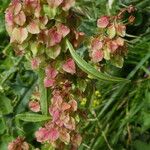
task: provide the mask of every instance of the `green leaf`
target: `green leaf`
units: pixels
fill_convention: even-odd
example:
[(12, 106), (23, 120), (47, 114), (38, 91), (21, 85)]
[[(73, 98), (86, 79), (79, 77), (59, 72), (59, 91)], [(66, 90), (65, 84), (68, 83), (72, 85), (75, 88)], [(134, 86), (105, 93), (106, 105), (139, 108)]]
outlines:
[(45, 73), (43, 69), (39, 69), (38, 76), (39, 74), (39, 83), (40, 97), (41, 110), (44, 115), (47, 115), (48, 113), (48, 102), (47, 97), (48, 99), (48, 93), (47, 88), (44, 87), (44, 83), (43, 80), (44, 82)]
[(5, 96), (4, 95), (0, 95), (0, 115), (5, 115), (9, 114), (13, 112), (13, 107), (12, 107), (10, 99), (9, 99)]
[(72, 56), (75, 61), (80, 69), (81, 69), (89, 75), (90, 75), (94, 78), (100, 80), (110, 81), (117, 82), (125, 82), (129, 81), (129, 80), (121, 78), (111, 76), (107, 74), (105, 74), (101, 72), (100, 72), (97, 70), (91, 65), (81, 58), (75, 51), (73, 47), (69, 41), (67, 39), (66, 43), (67, 41), (67, 45)]
[(150, 128), (150, 113), (146, 112), (143, 112), (142, 115), (142, 130), (144, 131)]
[(16, 119), (17, 121), (20, 120), (28, 122), (40, 122), (45, 121), (50, 119), (50, 117), (46, 115), (44, 115), (33, 113), (24, 113), (16, 115)]

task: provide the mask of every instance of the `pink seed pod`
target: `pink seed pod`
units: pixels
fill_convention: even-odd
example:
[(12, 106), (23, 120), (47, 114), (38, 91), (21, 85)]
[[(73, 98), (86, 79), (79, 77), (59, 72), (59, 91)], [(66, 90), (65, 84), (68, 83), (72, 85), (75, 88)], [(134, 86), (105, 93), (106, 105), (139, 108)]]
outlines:
[(23, 137), (17, 137), (16, 139), (8, 144), (8, 150), (29, 150), (29, 144), (26, 142), (25, 142)]
[(75, 0), (63, 0), (62, 7), (62, 8), (64, 11), (68, 11), (69, 9), (75, 5)]
[(31, 61), (31, 68), (34, 70), (39, 68), (40, 63), (40, 59), (38, 58), (33, 58)]
[(71, 104), (71, 110), (73, 111), (77, 111), (77, 102), (75, 100), (71, 100), (72, 101), (69, 101), (70, 106)]
[(14, 20), (13, 13), (14, 12), (9, 9), (7, 9), (5, 15), (5, 19), (6, 25), (11, 26), (12, 26), (14, 22), (13, 23)]
[(104, 56), (104, 54), (102, 50), (94, 50), (93, 52), (92, 50), (91, 57), (93, 62), (96, 63), (97, 63), (103, 60)]
[(59, 133), (57, 129), (53, 127), (49, 128), (40, 128), (37, 132), (36, 130), (35, 136), (37, 140), (37, 141), (42, 143), (48, 141), (54, 142), (55, 141), (59, 138)]
[(59, 24), (57, 27), (57, 31), (64, 37), (68, 35), (70, 33), (70, 29), (66, 26), (62, 24)]
[(71, 139), (72, 144), (76, 147), (80, 146), (81, 142), (82, 142), (82, 138), (80, 134), (76, 133), (78, 134), (73, 135)]
[(40, 110), (40, 103), (37, 101), (32, 100), (31, 102), (30, 100), (28, 105), (31, 111), (35, 112), (39, 112)]
[(44, 85), (46, 88), (54, 86), (55, 80), (47, 77), (45, 77), (44, 81)]
[(91, 49), (94, 50), (99, 50), (103, 47), (103, 43), (101, 42), (99, 38), (94, 38), (91, 43)]
[(67, 60), (66, 61), (63, 65), (63, 70), (67, 72), (67, 73), (74, 74), (76, 73), (76, 69), (74, 60), (70, 58)]
[(109, 17), (107, 16), (103, 16), (97, 20), (97, 27), (102, 28), (106, 28), (109, 24)]
[(111, 41), (108, 43), (108, 47), (111, 53), (114, 53), (118, 48), (119, 47), (117, 42), (114, 40), (115, 41)]
[(46, 66), (45, 72), (47, 77), (53, 79), (57, 76), (58, 73), (59, 72), (50, 66), (48, 66), (47, 68)]
[(32, 34), (39, 34), (40, 33), (40, 29), (38, 23), (34, 21), (31, 21), (27, 27), (28, 32)]
[(116, 30), (118, 35), (122, 37), (124, 37), (126, 34), (126, 26), (122, 24), (116, 24)]
[(70, 141), (70, 134), (68, 133), (66, 129), (62, 128), (60, 128), (59, 134), (60, 132), (59, 138), (62, 142), (67, 143), (71, 142)]
[(64, 1), (62, 0), (47, 0), (48, 3), (50, 7), (55, 8), (56, 8)]
[(53, 28), (48, 31), (48, 36), (49, 40), (48, 41), (48, 45), (47, 46), (49, 47), (54, 46), (60, 43), (62, 39), (62, 35), (58, 32), (56, 28)]

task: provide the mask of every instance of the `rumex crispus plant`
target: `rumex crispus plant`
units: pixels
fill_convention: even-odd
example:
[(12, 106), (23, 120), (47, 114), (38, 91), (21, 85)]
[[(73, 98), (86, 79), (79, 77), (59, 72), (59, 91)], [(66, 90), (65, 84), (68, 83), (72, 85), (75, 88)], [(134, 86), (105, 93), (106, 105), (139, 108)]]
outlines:
[[(76, 83), (80, 80), (87, 86), (90, 84), (89, 80), (97, 79), (102, 80), (120, 82), (126, 82), (126, 80), (120, 78), (112, 77), (106, 74), (102, 73), (101, 65), (109, 61), (114, 65), (121, 68), (123, 65), (124, 58), (127, 54), (127, 46), (126, 41), (124, 38), (126, 34), (126, 25), (134, 22), (134, 17), (132, 14), (135, 10), (133, 6), (130, 6), (120, 11), (118, 15), (114, 16), (101, 16), (97, 21), (97, 25), (98, 29), (97, 34), (92, 36), (88, 40), (89, 55), (85, 61), (81, 57), (74, 49), (78, 49), (87, 39), (86, 34), (78, 30), (78, 26), (82, 20), (77, 16), (72, 8), (76, 5), (74, 0), (24, 0), (23, 1), (17, 0), (12, 0), (12, 1), (6, 11), (5, 19), (6, 21), (6, 28), (10, 37), (10, 42), (14, 49), (17, 55), (23, 55), (31, 64), (31, 68), (38, 74), (39, 80), (36, 91), (38, 93), (29, 103), (29, 108), (34, 112), (39, 112), (43, 114), (41, 116), (44, 122), (41, 126), (35, 133), (36, 140), (42, 144), (49, 143), (54, 147), (59, 149), (63, 149), (67, 146), (72, 149), (77, 149), (83, 139), (79, 132), (80, 128), (80, 123), (78, 117), (84, 117), (79, 113), (83, 110), (78, 109), (79, 99), (82, 99), (86, 97), (84, 89), (80, 89)], [(16, 140), (9, 144), (8, 149), (15, 149), (16, 142), (21, 149), (29, 149), (29, 145), (25, 142), (23, 138), (18, 137)], [(130, 16), (127, 21), (123, 18), (125, 13), (128, 13)], [(24, 121), (28, 120), (30, 114), (26, 114)], [(43, 119), (46, 115), (47, 119)], [(23, 147), (21, 146), (25, 143)]]

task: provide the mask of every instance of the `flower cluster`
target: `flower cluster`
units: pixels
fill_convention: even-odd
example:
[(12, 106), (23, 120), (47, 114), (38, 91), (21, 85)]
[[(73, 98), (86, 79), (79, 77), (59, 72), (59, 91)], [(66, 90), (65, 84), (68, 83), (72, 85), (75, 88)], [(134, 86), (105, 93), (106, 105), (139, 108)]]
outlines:
[(25, 141), (23, 137), (17, 137), (15, 140), (10, 143), (9, 142), (8, 149), (9, 150), (29, 150), (29, 144), (26, 142)]
[[(6, 11), (5, 17), (6, 23), (6, 28), (11, 38), (10, 41), (14, 48), (18, 55), (19, 54), (28, 53), (26, 49), (31, 49), (32, 53), (31, 57), (35, 57), (32, 62), (33, 66), (32, 68), (35, 69), (39, 66), (40, 61), (36, 57), (43, 54), (45, 52), (49, 54), (47, 54), (50, 58), (54, 59), (60, 54), (61, 48), (60, 44), (63, 40), (64, 37), (68, 34), (69, 34), (70, 30), (69, 28), (59, 21), (54, 21), (54, 19), (58, 17), (59, 14), (63, 19), (63, 15), (66, 15), (66, 11), (67, 11), (74, 5), (75, 1), (73, 0), (49, 0), (45, 1), (35, 0), (22, 0), (24, 1), (16, 0), (12, 0), (12, 1)], [(47, 49), (44, 52), (43, 49)], [(50, 50), (50, 55), (49, 53)]]
[(35, 92), (33, 92), (33, 93), (30, 100), (28, 104), (29, 109), (34, 112), (39, 112), (41, 110), (40, 101), (40, 94), (38, 90), (39, 90), (37, 87)]
[[(100, 17), (97, 21), (97, 26), (99, 30), (99, 31), (98, 35), (97, 35), (91, 39), (90, 50), (90, 56), (92, 60), (92, 62), (97, 63), (101, 62), (103, 59), (108, 60), (109, 60), (113, 63), (118, 67), (122, 67), (123, 63), (123, 58), (126, 54), (127, 52), (126, 43), (124, 38), (126, 35), (126, 24), (122, 22), (122, 18), (124, 13), (127, 11), (128, 13), (132, 13), (135, 9), (131, 6), (129, 8), (125, 9), (124, 9), (116, 16), (104, 16)], [(131, 18), (133, 18), (133, 16), (130, 16), (129, 21), (131, 24)], [(133, 19), (132, 20), (133, 22)]]
[(49, 108), (49, 112), (52, 117), (52, 119), (50, 122), (46, 123), (44, 127), (40, 128), (36, 133), (36, 135), (37, 141), (42, 142), (50, 142), (54, 144), (56, 144), (57, 141), (55, 141), (59, 139), (63, 142), (67, 144), (71, 142), (72, 144), (76, 142), (75, 141), (74, 139), (77, 135), (78, 143), (74, 146), (79, 146), (81, 142), (82, 138), (81, 137), (77, 132), (76, 129), (76, 125), (74, 117), (77, 110), (77, 103), (74, 99), (72, 94), (71, 93), (72, 88), (71, 86), (71, 82), (70, 82), (67, 80), (63, 81), (65, 82), (61, 82), (52, 88), (53, 92), (52, 93), (51, 104)]
[[(61, 78), (61, 82), (58, 81), (61, 75), (61, 73), (58, 74), (58, 71), (53, 68), (49, 66), (45, 68), (45, 72), (46, 76), (44, 82), (45, 87), (51, 87), (52, 93), (51, 103), (49, 107), (49, 113), (52, 117), (52, 120), (45, 124), (45, 126), (41, 128), (37, 131), (35, 135), (36, 135), (37, 141), (44, 143), (45, 142), (50, 142), (56, 145), (57, 147), (58, 139), (67, 144), (71, 143), (72, 145), (76, 147), (80, 145), (82, 139), (80, 135), (80, 134), (77, 133), (75, 117), (75, 113), (77, 110), (77, 102), (74, 98), (72, 91), (71, 81), (68, 80), (64, 78), (63, 81)], [(63, 65), (63, 67), (64, 71), (69, 72), (67, 73), (74, 74), (75, 72), (75, 66), (74, 62), (70, 57)]]
[[(52, 96), (49, 108), (49, 113), (52, 117), (52, 120), (47, 123), (37, 131), (35, 135), (37, 139), (37, 141), (42, 143), (46, 142), (55, 143), (57, 144), (59, 140), (67, 144), (71, 142), (73, 146), (77, 147), (81, 142), (82, 138), (77, 132), (75, 117), (75, 114), (77, 110), (77, 104), (76, 100), (74, 100), (72, 92), (71, 81), (61, 76), (67, 73), (72, 75), (76, 73), (76, 69), (74, 61), (69, 57), (65, 57), (66, 62), (60, 58), (61, 66), (59, 68), (54, 65), (58, 62), (54, 60), (59, 56), (61, 52), (66, 52), (65, 41), (66, 36), (70, 35), (72, 41), (76, 48), (82, 40), (84, 35), (84, 33), (76, 31), (75, 29), (70, 29), (68, 25), (66, 25), (67, 19), (66, 19), (69, 14), (68, 10), (75, 4), (75, 0), (21, 0), (12, 0), (12, 1), (6, 11), (5, 17), (6, 23), (6, 28), (10, 36), (10, 42), (14, 47), (16, 54), (24, 54), (30, 60), (32, 69), (37, 70), (44, 67), (45, 73), (45, 77), (43, 83), (46, 88), (51, 88), (52, 92)], [(29, 107), (31, 111), (35, 112), (39, 112), (40, 110), (39, 98), (29, 101)]]
[[(84, 34), (85, 33), (77, 31), (71, 12), (69, 9), (75, 5), (75, 0), (12, 0), (6, 11), (5, 17), (6, 23), (6, 28), (10, 37), (10, 42), (13, 46), (16, 54), (25, 56), (31, 64), (31, 68), (36, 71), (45, 70), (43, 82), (44, 87), (49, 89), (52, 91), (49, 108), (49, 115), (51, 116), (51, 120), (45, 123), (35, 134), (37, 141), (43, 143), (50, 143), (57, 147), (70, 143), (75, 150), (80, 145), (82, 138), (78, 131), (76, 118), (78, 109), (78, 105), (75, 90), (82, 93), (83, 91), (79, 91), (77, 86), (72, 86), (74, 76), (76, 73), (76, 78), (80, 77), (82, 73), (77, 72), (74, 60), (68, 54), (65, 40), (68, 38), (76, 49), (83, 40)], [(103, 59), (112, 61), (117, 60), (123, 61), (123, 57), (126, 53), (126, 46), (124, 38), (126, 34), (126, 26), (121, 20), (123, 13), (127, 12), (131, 13), (135, 10), (131, 7), (123, 10), (116, 17), (104, 16), (98, 19), (97, 24), (99, 31), (98, 35), (92, 38), (90, 48), (90, 56), (94, 63), (100, 63)], [(39, 101), (42, 101), (38, 94), (38, 98), (32, 99), (29, 103), (30, 110), (34, 112), (38, 112), (41, 110)], [(28, 149), (27, 144), (24, 139), (18, 138), (8, 145), (9, 149), (12, 150), (19, 144), (25, 145), (26, 149)], [(130, 15), (129, 22), (133, 22), (134, 17)], [(117, 65), (118, 67), (122, 67), (122, 63)]]

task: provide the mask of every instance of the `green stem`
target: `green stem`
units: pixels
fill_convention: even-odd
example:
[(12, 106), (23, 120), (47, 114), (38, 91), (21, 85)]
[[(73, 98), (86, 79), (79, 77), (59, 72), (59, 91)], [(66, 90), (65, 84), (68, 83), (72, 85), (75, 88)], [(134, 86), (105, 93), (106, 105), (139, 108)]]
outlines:
[(48, 92), (47, 88), (44, 87), (44, 81), (45, 73), (43, 69), (39, 69), (38, 73), (39, 83), (40, 97), (41, 108), (42, 114), (47, 115), (48, 113)]

